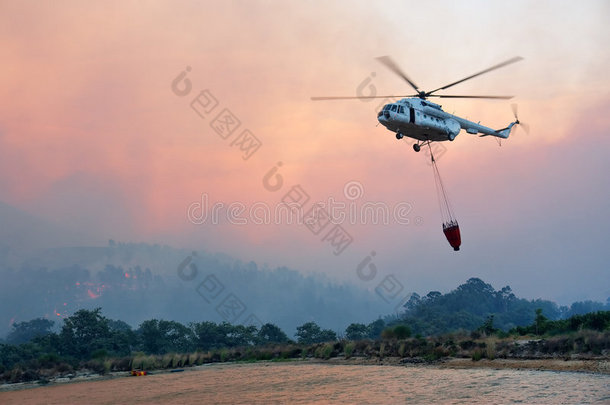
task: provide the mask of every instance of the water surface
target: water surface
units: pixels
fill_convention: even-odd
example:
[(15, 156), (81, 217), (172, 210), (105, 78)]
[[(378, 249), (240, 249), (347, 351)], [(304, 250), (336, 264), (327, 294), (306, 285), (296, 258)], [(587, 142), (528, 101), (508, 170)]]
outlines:
[(407, 367), (316, 364), (296, 362), (289, 363), (222, 364), (202, 367), (180, 373), (162, 374), (50, 386), (18, 391), (0, 393), (0, 404), (42, 403), (49, 404), (133, 404), (137, 403), (158, 404), (210, 403), (227, 404), (242, 403), (255, 404), (280, 403), (303, 404), (351, 403), (356, 404), (443, 403), (449, 404), (498, 403), (554, 404), (565, 403), (610, 403), (610, 375), (568, 372), (480, 369), (442, 369), (431, 367)]

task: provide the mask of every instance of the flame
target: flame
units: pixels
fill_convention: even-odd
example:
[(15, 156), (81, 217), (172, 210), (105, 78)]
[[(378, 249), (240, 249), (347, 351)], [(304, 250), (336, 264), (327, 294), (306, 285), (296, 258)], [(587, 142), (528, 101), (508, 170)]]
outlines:
[(89, 297), (93, 299), (99, 298), (101, 294), (96, 294), (89, 289), (88, 288), (87, 294), (88, 292)]

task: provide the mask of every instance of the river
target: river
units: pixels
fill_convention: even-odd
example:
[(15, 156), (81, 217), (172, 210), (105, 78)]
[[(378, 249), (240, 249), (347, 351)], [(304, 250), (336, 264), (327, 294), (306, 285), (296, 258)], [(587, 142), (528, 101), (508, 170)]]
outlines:
[(106, 380), (64, 384), (0, 393), (0, 404), (137, 404), (189, 404), (193, 403), (220, 404), (269, 404), (276, 403), (305, 404), (399, 404), (407, 403), (488, 404), (524, 403), (529, 404), (592, 403), (610, 403), (610, 376), (602, 374), (502, 369), (444, 369), (426, 366), (397, 367), (393, 366), (331, 365), (296, 362), (288, 363), (223, 364), (204, 366), (178, 373), (165, 373), (139, 377), (129, 377)]

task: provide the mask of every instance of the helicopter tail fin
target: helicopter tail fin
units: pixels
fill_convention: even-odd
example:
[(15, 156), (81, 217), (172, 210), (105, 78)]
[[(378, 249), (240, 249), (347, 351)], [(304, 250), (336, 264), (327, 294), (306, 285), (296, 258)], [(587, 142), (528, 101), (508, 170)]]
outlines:
[(501, 129), (496, 131), (497, 135), (494, 135), (501, 138), (506, 139), (508, 138), (511, 132), (514, 125), (518, 123), (519, 122), (511, 122), (508, 127)]

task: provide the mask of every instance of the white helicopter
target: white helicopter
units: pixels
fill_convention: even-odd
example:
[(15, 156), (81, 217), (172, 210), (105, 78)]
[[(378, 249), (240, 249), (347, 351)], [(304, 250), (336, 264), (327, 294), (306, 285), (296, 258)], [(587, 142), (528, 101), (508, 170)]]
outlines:
[(483, 74), (522, 60), (522, 57), (515, 57), (462, 79), (428, 92), (420, 90), (417, 85), (404, 74), (395, 62), (388, 55), (376, 58), (392, 71), (406, 81), (417, 93), (413, 95), (391, 96), (362, 96), (340, 97), (312, 97), (311, 100), (336, 100), (386, 98), (393, 99), (403, 97), (407, 97), (390, 104), (386, 104), (378, 114), (378, 121), (389, 130), (396, 133), (396, 138), (400, 140), (405, 136), (416, 139), (417, 143), (413, 144), (413, 149), (418, 153), (422, 146), (435, 142), (448, 140), (452, 142), (462, 129), (471, 134), (481, 134), (480, 137), (491, 136), (503, 139), (508, 138), (514, 125), (522, 124), (527, 132), (527, 127), (518, 120), (516, 106), (512, 105), (515, 120), (506, 127), (496, 130), (445, 112), (440, 105), (427, 101), (427, 97), (453, 98), (509, 99), (514, 96), (485, 96), (432, 94)]

